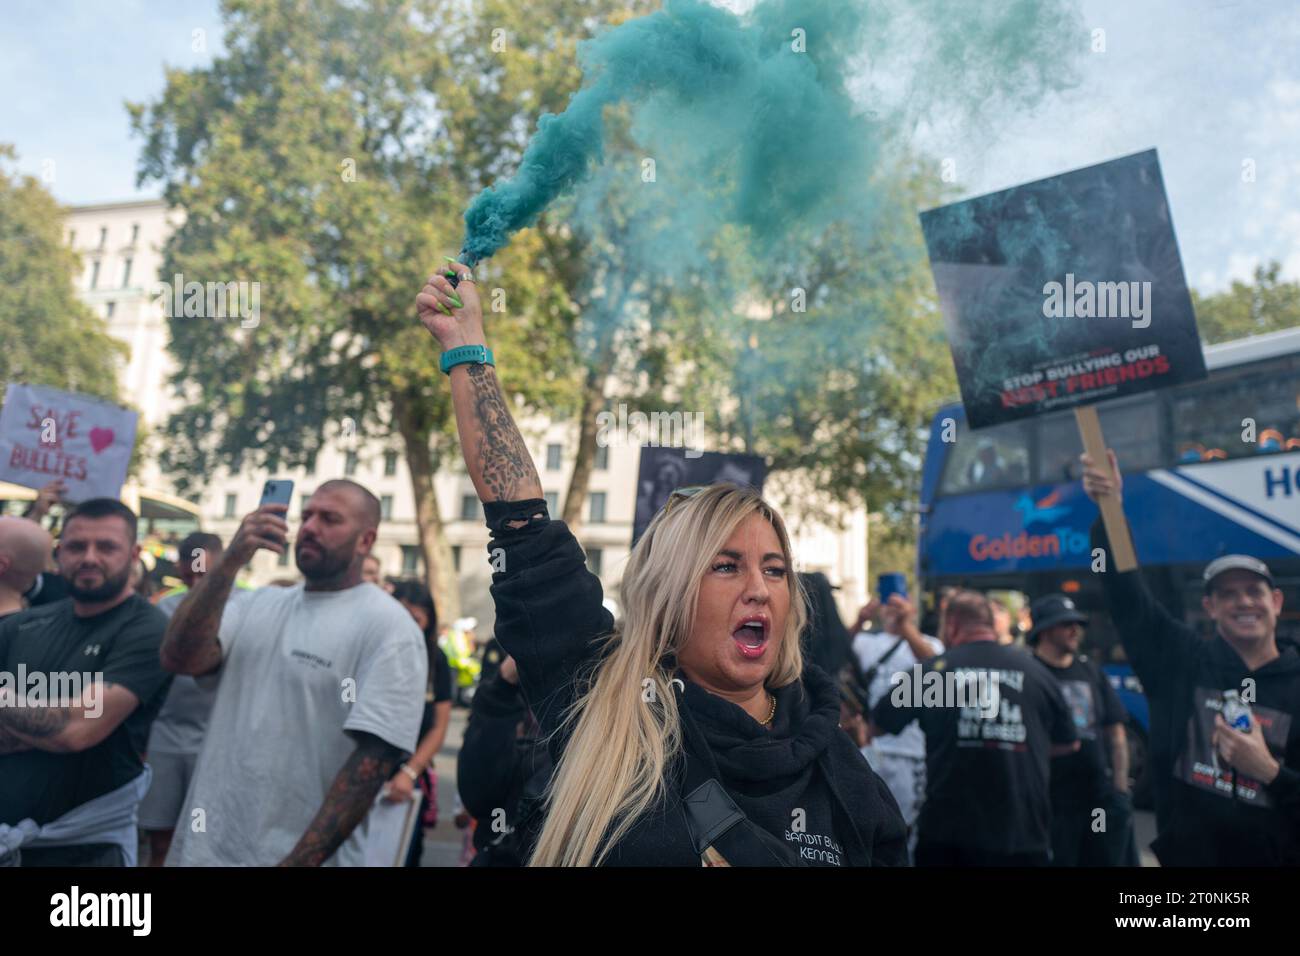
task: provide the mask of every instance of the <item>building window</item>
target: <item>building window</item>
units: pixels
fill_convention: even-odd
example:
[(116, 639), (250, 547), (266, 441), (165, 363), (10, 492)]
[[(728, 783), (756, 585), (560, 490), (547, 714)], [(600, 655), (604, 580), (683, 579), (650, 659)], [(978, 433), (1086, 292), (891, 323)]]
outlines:
[(596, 449), (594, 460), (594, 469), (602, 471), (608, 470), (609, 447), (606, 445), (598, 445)]
[(552, 471), (557, 471), (561, 469), (562, 465), (562, 446), (559, 444), (548, 444), (546, 457), (547, 459), (546, 469)]
[(345, 470), (345, 476), (350, 477), (354, 476), (357, 470), (358, 462), (358, 457), (356, 452), (350, 451), (346, 453), (344, 472)]
[(105, 304), (105, 318), (110, 320), (113, 318), (115, 310), (115, 302), (110, 301)]
[(133, 247), (138, 240), (139, 230), (140, 228), (138, 223), (132, 225), (131, 244)]
[(106, 246), (107, 231), (107, 227), (101, 227), (98, 246), (102, 249)]
[(592, 523), (605, 523), (605, 518), (606, 492), (591, 492), (589, 500), (589, 521)]
[(390, 451), (385, 453), (384, 460), (384, 476), (391, 477), (396, 474), (397, 464), (397, 453)]
[(381, 509), (381, 520), (391, 520), (392, 516), (393, 495), (384, 495), (380, 497)]
[(123, 288), (128, 288), (133, 261), (132, 259), (128, 257), (124, 261), (123, 275), (121, 284)]
[(475, 495), (463, 495), (460, 516), (462, 520), (475, 520), (479, 518), (479, 498)]
[(544, 497), (550, 518), (559, 518), (559, 505), (558, 492), (544, 492)]
[(461, 567), (461, 559), (462, 547), (459, 545), (453, 545), (451, 549), (453, 562), (453, 567), (456, 572), (459, 572)]
[(599, 548), (590, 548), (586, 549), (587, 565), (591, 573), (599, 577), (601, 574), (603, 550)]
[(92, 291), (97, 288), (98, 279), (100, 271), (101, 263), (97, 260), (92, 263), (92, 270), (89, 287)]
[(407, 577), (421, 577), (422, 558), (418, 546), (408, 545), (401, 545), (402, 561), (402, 576)]
[(225, 497), (225, 504), (223, 517), (228, 519), (236, 517), (237, 501), (237, 494), (231, 493), (227, 493)]
[(316, 460), (314, 455), (306, 464), (304, 467), (304, 475), (309, 476), (314, 476), (316, 471)]

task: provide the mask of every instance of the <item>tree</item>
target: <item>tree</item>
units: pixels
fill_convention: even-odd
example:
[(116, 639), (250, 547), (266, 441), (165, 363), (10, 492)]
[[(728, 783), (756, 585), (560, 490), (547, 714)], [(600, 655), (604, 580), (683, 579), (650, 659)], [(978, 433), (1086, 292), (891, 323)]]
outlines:
[(1202, 296), (1193, 290), (1192, 299), (1200, 333), (1206, 343), (1212, 344), (1252, 335), (1300, 327), (1300, 283), (1281, 280), (1281, 264), (1275, 261), (1269, 264), (1256, 266), (1252, 284), (1235, 280), (1227, 291)]
[(34, 177), (11, 175), (2, 162), (17, 157), (11, 145), (0, 144), (0, 342), (0, 392), (11, 382), (23, 382), (76, 391), (120, 403), (116, 364), (127, 356), (128, 349), (109, 334), (101, 319), (75, 295), (74, 284), (83, 269), (78, 257), (63, 241), (63, 209)]
[[(138, 178), (163, 182), (168, 204), (185, 209), (186, 219), (165, 248), (163, 274), (200, 282), (257, 282), (262, 312), (256, 324), (218, 316), (169, 316), (170, 346), (179, 366), (173, 382), (185, 404), (171, 419), (161, 463), (187, 483), (217, 468), (306, 466), (349, 418), (358, 437), (400, 440), (411, 473), (421, 544), (431, 587), (445, 615), (458, 614), (456, 583), (432, 479), (456, 446), (448, 390), (437, 368), (437, 351), (413, 317), (413, 295), (460, 231), (457, 219), (472, 185), (457, 175), (463, 158), (451, 146), (474, 137), (480, 144), (503, 132), (490, 115), (457, 108), (456, 93), (480, 80), (459, 47), (469, 13), (450, 0), (319, 0), (228, 0), (223, 5), (228, 53), (203, 70), (169, 71), (165, 91), (157, 102), (129, 106), (135, 131), (146, 138)], [(571, 305), (535, 265), (541, 243), (537, 235), (523, 235), (479, 276), (491, 309), (509, 304), (489, 319), (504, 385), (533, 404), (563, 405), (571, 385), (566, 370)]]

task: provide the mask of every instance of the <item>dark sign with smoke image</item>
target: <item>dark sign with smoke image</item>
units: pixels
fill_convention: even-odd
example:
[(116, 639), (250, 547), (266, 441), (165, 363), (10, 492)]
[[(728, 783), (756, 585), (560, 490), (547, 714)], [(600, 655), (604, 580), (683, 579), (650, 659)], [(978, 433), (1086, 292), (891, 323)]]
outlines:
[(689, 457), (683, 448), (643, 446), (641, 450), (632, 543), (636, 544), (654, 517), (666, 504), (671, 493), (676, 489), (725, 482), (751, 486), (761, 492), (766, 475), (766, 464), (762, 456), (708, 452)]
[(924, 212), (921, 219), (968, 421), (975, 428), (1205, 378), (1206, 369), (1156, 153), (1152, 150)]

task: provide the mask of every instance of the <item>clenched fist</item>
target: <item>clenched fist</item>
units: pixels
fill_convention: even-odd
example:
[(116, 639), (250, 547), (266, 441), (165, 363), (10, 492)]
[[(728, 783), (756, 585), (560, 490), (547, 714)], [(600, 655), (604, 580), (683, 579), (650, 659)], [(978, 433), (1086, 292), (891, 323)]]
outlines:
[(454, 288), (442, 272), (430, 276), (416, 299), (417, 314), (421, 322), (436, 339), (444, 351), (463, 345), (485, 345), (482, 323), (481, 303), (471, 270), (461, 263), (451, 263), (450, 268), (459, 276), (459, 285)]

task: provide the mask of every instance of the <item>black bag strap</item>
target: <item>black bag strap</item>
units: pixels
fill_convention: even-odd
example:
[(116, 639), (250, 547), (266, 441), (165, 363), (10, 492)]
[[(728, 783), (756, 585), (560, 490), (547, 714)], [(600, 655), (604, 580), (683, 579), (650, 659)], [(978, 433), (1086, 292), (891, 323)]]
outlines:
[(881, 658), (876, 661), (868, 670), (863, 673), (862, 680), (863, 687), (869, 692), (871, 685), (880, 669), (894, 654), (905, 642), (906, 638), (900, 637), (897, 640)]
[(793, 850), (749, 820), (720, 782), (720, 774), (708, 746), (680, 696), (679, 709), (683, 731), (682, 763), (684, 767), (681, 795), (683, 811), (694, 849), (703, 858), (710, 846), (731, 866), (797, 866), (801, 864)]

